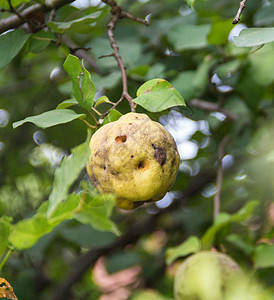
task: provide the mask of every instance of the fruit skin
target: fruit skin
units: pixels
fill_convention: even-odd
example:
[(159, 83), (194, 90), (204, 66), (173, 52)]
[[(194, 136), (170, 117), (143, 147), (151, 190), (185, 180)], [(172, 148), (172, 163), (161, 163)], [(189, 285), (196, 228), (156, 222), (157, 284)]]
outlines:
[(116, 195), (116, 206), (125, 209), (133, 209), (145, 203), (159, 200), (163, 198), (176, 179), (176, 175), (179, 167), (180, 159), (176, 144), (173, 138), (167, 130), (160, 124), (151, 120), (146, 114), (128, 113), (116, 121), (105, 125), (98, 130), (92, 137), (90, 143), (91, 154), (89, 162), (87, 165), (87, 171), (93, 184), (100, 193), (111, 193)]
[(243, 274), (240, 268), (236, 262), (226, 254), (206, 251), (201, 251), (187, 258), (179, 267), (175, 275), (174, 290), (174, 295), (176, 300), (220, 300), (231, 299), (230, 296), (238, 284), (239, 281), (242, 282)]

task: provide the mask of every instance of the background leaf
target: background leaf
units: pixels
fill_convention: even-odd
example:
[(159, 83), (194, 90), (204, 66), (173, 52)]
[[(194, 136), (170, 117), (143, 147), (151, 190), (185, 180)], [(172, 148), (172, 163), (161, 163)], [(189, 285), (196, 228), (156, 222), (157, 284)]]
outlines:
[(255, 209), (258, 205), (258, 201), (254, 200), (249, 202), (241, 209), (236, 213), (232, 215), (230, 215), (226, 213), (220, 213), (218, 217), (216, 219), (213, 225), (206, 231), (201, 240), (202, 244), (202, 249), (207, 250), (209, 250), (212, 246), (215, 237), (219, 230), (220, 230), (226, 226), (234, 222), (240, 222), (247, 219), (247, 218), (251, 216)]
[(30, 34), (21, 29), (18, 29), (5, 33), (0, 36), (0, 69), (4, 68), (19, 52), (25, 44), (29, 38)]
[(192, 253), (195, 253), (199, 251), (201, 247), (201, 245), (200, 241), (197, 237), (193, 236), (191, 236), (185, 241), (176, 247), (168, 248), (166, 252), (166, 263), (169, 264), (170, 264), (176, 260), (177, 258), (186, 256)]
[(258, 268), (269, 268), (274, 267), (274, 245), (263, 244), (259, 244), (255, 249), (254, 257), (255, 267)]
[(242, 30), (239, 36), (238, 37), (234, 37), (234, 43), (239, 47), (252, 47), (261, 45), (267, 43), (273, 42), (274, 40), (274, 28), (270, 27), (272, 28), (250, 28)]
[(210, 31), (211, 26), (207, 24), (201, 25), (192, 25), (182, 24), (181, 26), (175, 25), (170, 31), (168, 37), (170, 41), (174, 47), (176, 51), (180, 51), (192, 49), (197, 49), (205, 47), (208, 44), (207, 40), (207, 36)]
[(66, 31), (71, 29), (80, 33), (85, 33), (91, 30), (91, 26), (88, 24), (90, 24), (96, 21), (96, 19), (100, 16), (101, 12), (95, 12), (93, 13), (85, 16), (71, 21), (63, 22), (48, 22), (48, 26), (55, 32), (57, 33), (64, 34)]
[(0, 260), (1, 258), (1, 257), (5, 251), (8, 245), (8, 240), (10, 229), (10, 225), (11, 219), (10, 219), (6, 217), (1, 217), (0, 220), (0, 230), (1, 234), (0, 243)]

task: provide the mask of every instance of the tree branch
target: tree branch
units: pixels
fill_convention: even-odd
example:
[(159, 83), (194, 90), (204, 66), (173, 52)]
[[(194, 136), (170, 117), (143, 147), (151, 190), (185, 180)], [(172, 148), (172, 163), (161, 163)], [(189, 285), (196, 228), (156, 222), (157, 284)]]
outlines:
[(238, 120), (238, 116), (231, 112), (227, 110), (222, 108), (219, 104), (213, 103), (198, 99), (193, 99), (188, 102), (191, 104), (191, 105), (197, 108), (203, 109), (208, 111), (215, 112), (215, 111), (223, 113), (226, 117), (232, 121), (236, 121)]
[(236, 24), (240, 21), (240, 17), (245, 7), (245, 5), (247, 1), (248, 0), (244, 0), (240, 2), (240, 6), (236, 15), (232, 23), (232, 24)]
[[(116, 1), (112, 0), (102, 0), (102, 3), (103, 2), (111, 7), (111, 10), (112, 18), (107, 27), (107, 34), (110, 41), (110, 44), (113, 50), (113, 53), (109, 56), (113, 56), (116, 60), (121, 72), (122, 79), (123, 89), (122, 95), (119, 101), (126, 99), (129, 103), (132, 112), (136, 112), (135, 111), (136, 104), (133, 102), (133, 98), (129, 95), (128, 90), (128, 85), (127, 81), (126, 68), (121, 57), (119, 53), (119, 49), (116, 42), (114, 34), (114, 31), (119, 19), (126, 17), (135, 21), (143, 24), (148, 25), (148, 22), (139, 18), (137, 18), (124, 11), (123, 11), (121, 7), (117, 5)], [(107, 115), (109, 111), (104, 114), (105, 117)]]
[(224, 152), (226, 146), (229, 142), (230, 140), (229, 136), (225, 136), (221, 142), (218, 149), (218, 154), (217, 169), (216, 188), (216, 193), (214, 197), (214, 210), (213, 215), (215, 220), (216, 219), (220, 212), (220, 203), (221, 189), (223, 177), (223, 171), (222, 160), (225, 154), (225, 150)]
[(29, 7), (20, 12), (20, 17), (16, 14), (0, 21), (0, 34), (10, 29), (16, 28), (25, 23), (29, 15), (31, 15), (35, 14), (39, 12), (46, 12), (51, 11), (51, 10), (60, 8), (60, 7), (70, 3), (74, 1), (75, 0), (54, 0), (56, 1), (51, 1), (50, 4), (40, 5), (41, 4), (36, 4)]

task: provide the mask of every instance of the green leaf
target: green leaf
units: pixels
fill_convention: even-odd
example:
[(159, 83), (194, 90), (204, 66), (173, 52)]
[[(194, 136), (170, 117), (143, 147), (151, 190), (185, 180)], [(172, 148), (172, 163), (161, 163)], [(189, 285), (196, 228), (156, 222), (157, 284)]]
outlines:
[(25, 31), (20, 29), (16, 29), (16, 30), (11, 31), (1, 35), (0, 38), (0, 69), (4, 68), (5, 66), (9, 64), (12, 59), (16, 56), (25, 44), (29, 38), (30, 34), (25, 32)]
[(238, 59), (236, 59), (229, 62), (222, 64), (218, 66), (216, 72), (217, 70), (217, 75), (223, 80), (227, 79), (228, 75), (231, 74), (229, 75), (236, 73), (239, 68), (241, 67), (242, 63), (242, 61)]
[(137, 98), (133, 99), (133, 101), (141, 106), (147, 110), (153, 112), (159, 112), (171, 107), (178, 106), (186, 106), (183, 98), (177, 90), (167, 81), (163, 79), (153, 79), (144, 83), (137, 91)]
[(81, 118), (85, 118), (86, 114), (78, 114), (73, 111), (73, 110), (68, 109), (64, 109), (62, 110), (54, 110), (48, 111), (39, 115), (35, 116), (28, 117), (22, 120), (13, 123), (13, 128), (16, 128), (27, 122), (28, 122), (32, 123), (41, 128), (48, 128), (53, 126), (70, 122), (73, 120)]
[(50, 28), (57, 33), (63, 34), (68, 30), (70, 29), (79, 33), (86, 33), (90, 32), (91, 28), (90, 24), (96, 21), (96, 19), (100, 16), (101, 12), (98, 11), (80, 18), (79, 19), (75, 19), (71, 21), (65, 22), (48, 22), (47, 24), (49, 28)]
[(152, 289), (149, 289), (145, 290), (138, 290), (133, 293), (132, 297), (130, 297), (130, 300), (173, 300), (173, 298), (168, 297), (161, 294), (157, 291)]
[(94, 197), (94, 195), (86, 194), (83, 197), (84, 200), (81, 206), (80, 210), (74, 213), (74, 218), (82, 223), (91, 225), (95, 229), (103, 231), (110, 231), (119, 236), (120, 232), (115, 224), (110, 220), (110, 216), (112, 212), (115, 202), (115, 198), (111, 195), (99, 195), (99, 194)]
[(273, 18), (274, 12), (274, 3), (273, 0), (271, 4), (269, 1), (268, 5), (265, 5), (260, 8), (261, 9), (256, 10), (256, 12), (253, 18), (253, 21), (256, 26), (272, 26), (274, 22)]
[(226, 213), (220, 213), (218, 217), (216, 219), (213, 225), (206, 231), (201, 240), (202, 244), (202, 249), (205, 250), (209, 250), (211, 247), (214, 241), (216, 235), (221, 229), (230, 224), (234, 222), (241, 222), (245, 220), (252, 215), (252, 214), (257, 206), (258, 206), (259, 202), (255, 200), (249, 202), (242, 208), (236, 213), (232, 215), (230, 215)]
[(196, 0), (185, 0), (187, 1), (187, 5), (192, 9), (194, 5), (195, 1)]
[(216, 61), (217, 60), (210, 55), (206, 55), (208, 56), (205, 56), (202, 62), (198, 67), (195, 75), (193, 79), (192, 86), (193, 86), (195, 90), (197, 95), (199, 96), (202, 94), (203, 94), (207, 87), (209, 82), (209, 73), (211, 68), (215, 63)]
[(90, 154), (89, 146), (90, 134), (88, 134), (87, 139), (84, 143), (72, 149), (72, 154), (64, 158), (61, 163), (59, 168), (56, 169), (54, 176), (53, 188), (51, 193), (49, 197), (49, 205), (47, 215), (49, 219), (53, 214), (59, 204), (66, 199), (70, 187), (73, 183), (78, 177), (81, 171), (85, 166), (88, 161)]
[(228, 38), (229, 34), (233, 28), (234, 25), (232, 24), (231, 19), (225, 20), (221, 20), (214, 18), (212, 26), (207, 38), (209, 43), (215, 45), (224, 45), (228, 43)]
[(93, 82), (92, 82), (90, 74), (84, 67), (80, 62), (78, 58), (70, 54), (64, 63), (64, 68), (70, 77), (73, 83), (72, 90), (73, 95), (81, 106), (85, 109), (89, 111), (93, 105), (94, 101), (94, 97), (96, 92), (96, 89)]
[(176, 260), (177, 258), (182, 257), (188, 255), (192, 253), (196, 253), (197, 252), (201, 249), (201, 245), (200, 241), (197, 237), (193, 236), (191, 236), (185, 241), (176, 247), (168, 248), (166, 252), (166, 263), (169, 264), (170, 264)]
[(254, 257), (255, 267), (258, 268), (267, 268), (274, 267), (274, 245), (263, 244), (259, 244), (255, 249)]
[(274, 27), (269, 27), (271, 28), (251, 28), (242, 30), (239, 36), (234, 38), (234, 43), (239, 47), (252, 47), (272, 42), (274, 41)]
[(95, 108), (101, 104), (106, 103), (110, 103), (111, 105), (111, 103), (108, 97), (106, 96), (101, 96), (96, 102), (94, 106), (94, 108)]
[(0, 232), (1, 236), (0, 241), (0, 259), (1, 257), (5, 251), (8, 245), (8, 239), (10, 231), (10, 225), (11, 219), (5, 216), (4, 216), (0, 218)]
[(58, 225), (61, 221), (74, 218), (74, 212), (77, 208), (81, 200), (81, 198), (82, 194), (75, 194), (73, 193), (68, 196), (65, 200), (59, 203), (49, 219), (48, 220), (49, 224), (54, 227)]
[(56, 108), (57, 109), (65, 109), (74, 105), (78, 104), (78, 101), (74, 98), (66, 100), (65, 100), (60, 103)]
[(191, 70), (190, 71), (180, 72), (176, 78), (172, 81), (172, 83), (174, 86), (176, 88), (186, 101), (189, 100), (190, 100), (196, 96), (197, 96), (197, 91), (194, 87), (194, 79), (196, 75), (196, 72)]
[(239, 249), (248, 256), (249, 256), (253, 253), (254, 249), (254, 246), (250, 244), (248, 244), (242, 236), (235, 234), (231, 234), (227, 236), (226, 240), (233, 245)]
[(180, 26), (174, 26), (170, 31), (168, 37), (170, 41), (174, 46), (176, 51), (180, 51), (192, 49), (198, 49), (206, 47), (208, 45), (207, 38), (211, 26), (209, 24), (199, 25), (189, 25), (183, 24)]
[(46, 216), (42, 214), (36, 214), (35, 216), (29, 219), (26, 219), (15, 224), (11, 226), (11, 230), (9, 238), (10, 243), (17, 249), (26, 249), (32, 247), (37, 241), (41, 237), (47, 233), (51, 231), (51, 227), (48, 222)]
[[(272, 44), (266, 44), (260, 49), (250, 54), (249, 59), (250, 57), (250, 65), (248, 71), (248, 77), (249, 77), (254, 80), (257, 84), (262, 86), (266, 86), (270, 84), (274, 81), (274, 74), (273, 70), (274, 66), (274, 45)], [(251, 101), (251, 99), (248, 100)]]
[(104, 118), (102, 125), (106, 125), (105, 124), (113, 122), (119, 119), (122, 115), (120, 112), (114, 109), (111, 109), (109, 114)]
[(51, 42), (52, 41), (56, 40), (56, 38), (54, 34), (50, 31), (44, 31), (42, 30), (32, 35), (30, 39), (28, 51), (34, 53), (38, 53), (43, 51)]
[[(20, 4), (27, 3), (31, 1), (29, 0), (11, 0), (11, 4), (13, 7), (14, 8)], [(0, 0), (0, 7), (2, 7), (6, 9), (9, 9), (10, 8), (9, 5), (8, 1), (6, 0)]]

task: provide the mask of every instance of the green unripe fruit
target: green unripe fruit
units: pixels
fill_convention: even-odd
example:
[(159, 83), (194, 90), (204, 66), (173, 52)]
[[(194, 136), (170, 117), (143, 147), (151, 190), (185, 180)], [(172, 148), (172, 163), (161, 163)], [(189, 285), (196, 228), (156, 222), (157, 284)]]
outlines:
[(167, 130), (160, 124), (151, 120), (146, 114), (128, 113), (120, 118), (119, 120), (108, 124), (100, 128), (92, 137), (90, 143), (91, 154), (89, 163), (87, 165), (87, 170), (91, 180), (94, 185), (100, 193), (113, 193), (116, 197), (116, 206), (125, 209), (133, 209), (145, 203), (159, 200), (163, 198), (172, 185), (175, 180), (179, 165), (180, 159), (176, 144), (173, 138)]
[(184, 261), (179, 267), (175, 275), (174, 294), (176, 300), (227, 300), (230, 296), (236, 283), (237, 286), (237, 281), (242, 280), (242, 271), (235, 261), (225, 254), (206, 251), (202, 251), (191, 256)]

